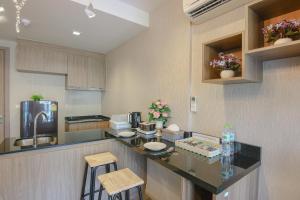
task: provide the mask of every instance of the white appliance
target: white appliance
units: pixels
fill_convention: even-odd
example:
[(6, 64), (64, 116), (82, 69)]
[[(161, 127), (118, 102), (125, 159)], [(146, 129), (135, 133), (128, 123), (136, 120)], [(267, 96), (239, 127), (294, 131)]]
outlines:
[(128, 121), (128, 115), (126, 114), (121, 114), (119, 115), (113, 115), (111, 116), (110, 125), (111, 128), (116, 130), (123, 129), (127, 129), (131, 128), (131, 124)]
[(252, 1), (253, 0), (183, 0), (183, 9), (185, 13), (185, 14), (189, 16), (192, 22), (195, 22), (202, 23), (210, 19), (214, 18), (232, 10), (233, 10), (248, 3)]

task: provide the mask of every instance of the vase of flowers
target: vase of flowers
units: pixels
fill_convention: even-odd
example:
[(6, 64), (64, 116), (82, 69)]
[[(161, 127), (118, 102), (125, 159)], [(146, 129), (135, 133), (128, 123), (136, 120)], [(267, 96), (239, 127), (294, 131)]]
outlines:
[(220, 77), (224, 79), (233, 77), (235, 76), (235, 72), (240, 70), (241, 64), (241, 59), (240, 59), (233, 54), (230, 54), (226, 55), (222, 52), (218, 54), (218, 58), (217, 59), (213, 59), (210, 63), (210, 66), (215, 69), (221, 71), (220, 73)]
[(148, 112), (149, 121), (151, 122), (155, 121), (156, 123), (156, 128), (158, 129), (162, 129), (164, 125), (165, 125), (168, 120), (169, 116), (170, 118), (170, 113), (171, 111), (169, 107), (166, 102), (161, 100), (157, 100), (157, 101), (152, 102), (150, 106), (149, 107), (149, 114)]
[(275, 24), (271, 24), (263, 28), (262, 30), (265, 40), (269, 43), (273, 42), (275, 44), (273, 45), (278, 45), (286, 43), (291, 42), (295, 37), (300, 35), (300, 22), (294, 19), (292, 20), (284, 20), (279, 22)]

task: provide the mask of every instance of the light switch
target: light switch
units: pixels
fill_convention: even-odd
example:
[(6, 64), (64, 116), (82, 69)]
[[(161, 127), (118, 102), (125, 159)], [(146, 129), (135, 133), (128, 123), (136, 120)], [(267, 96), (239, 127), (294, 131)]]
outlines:
[(190, 106), (191, 112), (197, 112), (197, 103), (195, 95), (194, 97), (193, 95), (190, 99)]

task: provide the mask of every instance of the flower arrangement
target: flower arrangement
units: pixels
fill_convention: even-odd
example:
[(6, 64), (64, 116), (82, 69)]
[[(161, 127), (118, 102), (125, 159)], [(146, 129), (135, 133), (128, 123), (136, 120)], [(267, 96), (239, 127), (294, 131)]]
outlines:
[(279, 39), (284, 38), (291, 38), (300, 34), (300, 22), (294, 19), (292, 20), (284, 20), (279, 22), (275, 24), (271, 24), (263, 28), (262, 31), (266, 40), (266, 42), (271, 43), (269, 42), (274, 42)]
[(166, 102), (161, 100), (157, 100), (157, 101), (152, 102), (150, 106), (149, 107), (149, 112), (148, 114), (150, 123), (152, 121), (163, 121), (164, 125), (165, 124), (170, 116), (170, 113), (171, 111), (169, 107)]
[(241, 63), (241, 59), (240, 59), (233, 54), (230, 54), (226, 55), (222, 52), (218, 54), (218, 59), (214, 59), (210, 62), (210, 66), (214, 68), (215, 69), (222, 71), (224, 70), (228, 70), (239, 71), (240, 69)]

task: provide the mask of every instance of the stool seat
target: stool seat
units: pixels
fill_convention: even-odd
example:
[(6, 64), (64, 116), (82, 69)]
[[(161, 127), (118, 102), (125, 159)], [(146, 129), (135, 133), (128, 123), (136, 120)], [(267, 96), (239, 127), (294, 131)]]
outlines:
[(131, 169), (126, 168), (121, 170), (98, 176), (98, 178), (100, 182), (103, 186), (107, 192), (111, 196), (138, 186), (144, 185), (144, 181), (130, 170)]
[(84, 157), (86, 161), (90, 167), (95, 167), (100, 166), (117, 162), (117, 159), (113, 154), (109, 152), (104, 152), (106, 153), (102, 153), (91, 155), (89, 155)]

